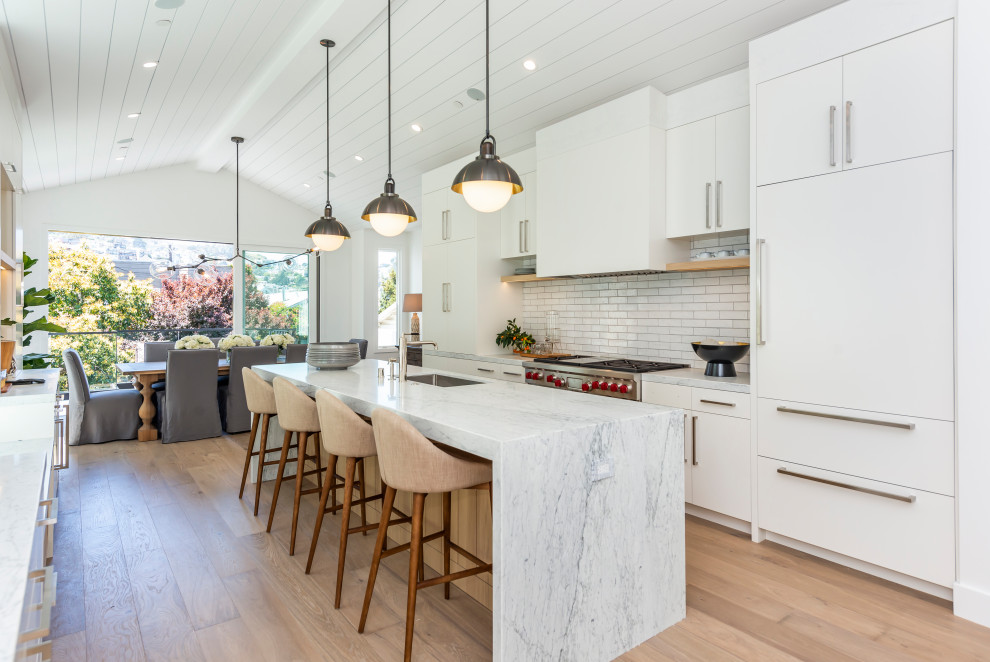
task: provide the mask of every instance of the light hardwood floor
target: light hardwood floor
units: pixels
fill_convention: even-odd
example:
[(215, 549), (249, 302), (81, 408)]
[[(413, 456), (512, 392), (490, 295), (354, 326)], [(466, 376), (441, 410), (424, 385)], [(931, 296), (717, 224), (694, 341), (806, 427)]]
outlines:
[[(407, 558), (403, 553), (386, 561), (379, 576), (366, 634), (356, 631), (374, 536), (351, 536), (341, 610), (332, 609), (339, 518), (326, 518), (311, 576), (303, 574), (316, 510), (315, 497), (304, 498), (295, 557), (287, 555), (292, 498), (281, 498), (271, 535), (264, 532), (272, 485), (263, 486), (260, 517), (254, 518), (248, 489), (242, 502), (237, 497), (246, 434), (175, 444), (121, 442), (72, 448), (71, 468), (61, 473), (59, 519), (56, 529), (57, 603), (53, 615), (54, 660), (76, 662), (110, 660), (228, 660), (385, 661), (402, 659)], [(755, 545), (745, 537), (690, 517), (687, 528), (688, 619), (620, 658), (627, 662), (674, 660), (808, 660), (849, 661), (928, 660), (943, 662), (990, 660), (990, 630), (953, 617), (949, 604), (770, 543)], [(455, 588), (447, 602), (438, 588), (419, 593), (414, 659), (434, 661), (491, 659), (491, 613)]]

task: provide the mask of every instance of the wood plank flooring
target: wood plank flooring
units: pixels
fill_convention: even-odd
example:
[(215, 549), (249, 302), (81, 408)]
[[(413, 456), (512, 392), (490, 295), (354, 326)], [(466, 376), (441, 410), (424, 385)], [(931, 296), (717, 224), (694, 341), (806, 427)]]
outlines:
[[(271, 535), (264, 532), (273, 485), (264, 484), (259, 518), (253, 516), (252, 490), (237, 498), (246, 434), (178, 444), (123, 442), (71, 448), (71, 469), (61, 471), (59, 520), (55, 539), (59, 587), (52, 625), (55, 662), (98, 662), (104, 660), (251, 661), (386, 661), (402, 659), (407, 557), (401, 554), (383, 562), (365, 635), (356, 631), (374, 536), (350, 537), (341, 610), (332, 609), (340, 517), (326, 518), (311, 576), (303, 574), (316, 512), (316, 494), (303, 499), (295, 557), (287, 556), (292, 494), (280, 499)], [(863, 661), (925, 660), (934, 662), (990, 660), (990, 630), (954, 617), (948, 603), (771, 543), (753, 544), (747, 537), (690, 517), (687, 524), (688, 618), (620, 658), (624, 662), (752, 660), (782, 662), (798, 660)], [(414, 659), (435, 662), (491, 659), (491, 613), (455, 587), (448, 602), (438, 588), (419, 593)]]

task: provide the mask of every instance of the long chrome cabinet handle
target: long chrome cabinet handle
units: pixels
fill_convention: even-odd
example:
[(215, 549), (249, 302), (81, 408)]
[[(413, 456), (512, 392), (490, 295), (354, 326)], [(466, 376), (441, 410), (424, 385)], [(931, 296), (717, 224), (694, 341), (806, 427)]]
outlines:
[(755, 293), (756, 319), (755, 324), (757, 345), (766, 345), (766, 339), (764, 331), (763, 294), (763, 256), (765, 244), (765, 239), (757, 239), (755, 243), (755, 282), (754, 289)]
[(702, 399), (700, 401), (701, 403), (717, 405), (729, 407), (735, 407), (737, 403), (732, 403)]
[(905, 423), (857, 417), (796, 409), (783, 406), (778, 406), (777, 411), (784, 413), (789, 413), (831, 419), (873, 425), (909, 430), (915, 429), (915, 423)]
[(722, 227), (722, 182), (717, 180), (716, 185), (716, 227)]
[(442, 283), (442, 312), (448, 312), (447, 305), (447, 283)]
[(853, 159), (851, 149), (851, 110), (853, 103), (852, 101), (847, 101), (845, 107), (845, 157), (846, 163), (853, 163)]
[(528, 244), (529, 234), (529, 220), (525, 218), (524, 222), (525, 226), (524, 233), (524, 252), (529, 252)]
[(829, 110), (829, 135), (830, 157), (830, 166), (836, 166), (835, 149), (835, 120), (836, 106), (832, 105)]
[(494, 373), (494, 369), (482, 368), (481, 369), (480, 367), (476, 369), (481, 372), (490, 373)]
[(698, 416), (692, 416), (692, 465), (698, 465), (699, 463), (697, 459), (697, 438)]
[(519, 252), (522, 253), (524, 252), (524, 222), (519, 220)]
[(515, 377), (522, 376), (522, 373), (516, 373), (504, 371), (503, 372), (504, 375), (511, 376)]
[(448, 282), (447, 284), (448, 288), (448, 308), (447, 312), (452, 312), (452, 283)]
[(778, 474), (794, 477), (810, 481), (859, 492), (896, 500), (908, 503), (914, 503), (917, 497), (913, 495), (903, 495), (871, 489), (846, 483), (836, 481), (791, 471), (782, 467), (777, 469)]
[[(684, 461), (685, 465), (688, 461), (687, 452), (687, 445), (685, 439), (684, 450)], [(683, 426), (686, 434), (686, 432), (688, 415), (685, 413), (683, 416)]]
[(705, 209), (706, 215), (706, 228), (711, 228), (710, 202), (711, 194), (711, 182), (706, 183), (705, 193), (706, 199)]

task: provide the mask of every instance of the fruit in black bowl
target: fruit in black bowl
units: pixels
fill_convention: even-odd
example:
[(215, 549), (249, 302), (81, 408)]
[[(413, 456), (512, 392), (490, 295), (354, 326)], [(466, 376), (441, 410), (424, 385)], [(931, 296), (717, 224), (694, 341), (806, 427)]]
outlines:
[(734, 363), (744, 357), (749, 352), (749, 344), (741, 342), (707, 340), (691, 342), (692, 347), (697, 355), (702, 359), (708, 361), (705, 371), (705, 376), (722, 377), (736, 377)]

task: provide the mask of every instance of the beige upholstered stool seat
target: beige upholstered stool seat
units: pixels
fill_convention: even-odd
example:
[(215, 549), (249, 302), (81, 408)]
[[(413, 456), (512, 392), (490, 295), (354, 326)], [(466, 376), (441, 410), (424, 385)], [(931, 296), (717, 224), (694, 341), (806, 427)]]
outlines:
[[(251, 457), (259, 456), (256, 478), (254, 516), (258, 515), (261, 485), (264, 467), (277, 464), (277, 460), (266, 461), (267, 453), (279, 452), (280, 448), (267, 448), (270, 419), (277, 414), (276, 404), (273, 386), (248, 367), (244, 367), (242, 371), (247, 407), (252, 414), (252, 422), (240, 487), (239, 498), (243, 497), (246, 481), (250, 468)], [(260, 419), (261, 435), (258, 452), (254, 450), (256, 436)]]
[[(451, 541), (451, 491), (461, 489), (487, 489), (491, 494), (492, 464), (481, 458), (471, 459), (464, 453), (450, 454), (437, 447), (410, 423), (391, 411), (378, 409), (371, 413), (382, 479), (386, 487), (377, 540), (358, 631), (364, 631), (378, 570), (382, 558), (409, 549), (410, 557), (404, 660), (408, 662), (411, 658), (417, 590), (443, 583), (445, 590), (445, 598), (449, 599), (449, 582), (492, 570), (492, 566)], [(413, 492), (413, 506), (410, 543), (386, 549), (387, 527), (394, 523), (391, 518), (397, 489)], [(444, 575), (425, 580), (422, 543), (439, 538), (443, 541)], [(423, 536), (423, 518), (426, 494), (442, 492), (443, 530)], [(476, 567), (454, 573), (450, 572), (450, 550), (455, 550), (466, 560), (474, 563)]]
[[(322, 491), (323, 481), (323, 469), (319, 445), (320, 427), (316, 404), (310, 397), (286, 379), (277, 376), (273, 382), (273, 386), (279, 423), (285, 431), (285, 436), (272, 501), (267, 530), (271, 531), (277, 501), (288, 457), (289, 444), (293, 433), (298, 439), (297, 464), (294, 478), (295, 486), (295, 493), (289, 552), (290, 556), (294, 554), (300, 502), (302, 496)], [(306, 476), (316, 474), (317, 487), (303, 490), (303, 481)], [(304, 469), (306, 460), (312, 461), (316, 468), (308, 471)], [(313, 455), (307, 452), (312, 437)]]

